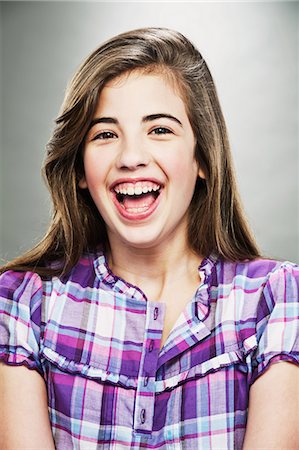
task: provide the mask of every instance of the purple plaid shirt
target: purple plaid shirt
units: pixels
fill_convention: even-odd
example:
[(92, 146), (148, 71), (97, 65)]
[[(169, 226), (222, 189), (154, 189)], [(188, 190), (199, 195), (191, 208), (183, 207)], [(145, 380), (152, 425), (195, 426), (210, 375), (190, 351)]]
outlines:
[(83, 256), (68, 276), (43, 280), (35, 273), (7, 272), (0, 277), (0, 357), (4, 362), (14, 365), (23, 364), (40, 372), (47, 386), (50, 421), (57, 450), (84, 449), (149, 449), (178, 450), (241, 449), (245, 433), (250, 385), (272, 362), (282, 360), (298, 362), (298, 297), (299, 267), (292, 263), (267, 260), (237, 263), (225, 262), (212, 256), (204, 260), (199, 268), (202, 281), (195, 294), (178, 319), (162, 349), (159, 350), (166, 304), (148, 300), (140, 289), (114, 276), (107, 266), (104, 254)]

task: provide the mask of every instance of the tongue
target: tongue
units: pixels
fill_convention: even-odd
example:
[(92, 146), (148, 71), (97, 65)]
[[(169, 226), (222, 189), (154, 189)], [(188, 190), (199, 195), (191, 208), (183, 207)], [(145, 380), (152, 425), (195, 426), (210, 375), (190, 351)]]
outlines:
[(125, 209), (136, 208), (149, 208), (154, 202), (156, 198), (155, 194), (150, 193), (139, 196), (133, 196), (125, 195), (123, 201), (123, 205)]

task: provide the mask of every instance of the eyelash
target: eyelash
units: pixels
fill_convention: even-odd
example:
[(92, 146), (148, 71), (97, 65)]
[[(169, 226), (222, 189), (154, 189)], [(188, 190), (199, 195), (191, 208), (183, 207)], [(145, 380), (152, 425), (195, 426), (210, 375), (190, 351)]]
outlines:
[[(92, 139), (92, 141), (99, 139), (102, 140), (107, 140), (113, 138), (115, 137), (113, 136), (117, 136), (112, 132), (108, 131), (105, 131), (101, 132), (97, 134)], [(109, 135), (110, 135), (110, 137), (106, 136)]]
[[(104, 131), (99, 133), (91, 140), (93, 141), (98, 139), (101, 140), (105, 140), (112, 139), (116, 137), (115, 133), (108, 131)], [(165, 127), (155, 127), (149, 134), (159, 135), (172, 134), (174, 133), (169, 129)]]
[[(151, 132), (152, 133), (157, 131), (160, 130), (160, 132), (159, 133), (155, 133), (153, 134), (159, 135), (168, 134), (172, 134), (172, 131), (167, 128), (163, 127), (158, 127), (154, 128)], [(164, 131), (161, 131), (162, 130)]]

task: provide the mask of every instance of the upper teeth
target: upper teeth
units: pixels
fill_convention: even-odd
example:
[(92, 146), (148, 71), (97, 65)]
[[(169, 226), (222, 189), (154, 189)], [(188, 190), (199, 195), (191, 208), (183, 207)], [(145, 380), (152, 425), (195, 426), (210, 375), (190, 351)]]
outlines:
[(140, 195), (144, 193), (153, 192), (154, 192), (160, 189), (160, 186), (156, 184), (151, 183), (143, 184), (139, 184), (123, 183), (118, 185), (114, 188), (114, 189), (117, 194), (130, 195)]

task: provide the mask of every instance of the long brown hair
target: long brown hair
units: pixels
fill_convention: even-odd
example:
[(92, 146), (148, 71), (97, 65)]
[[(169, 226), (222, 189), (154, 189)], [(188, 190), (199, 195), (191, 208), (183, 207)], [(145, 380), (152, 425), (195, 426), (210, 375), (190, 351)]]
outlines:
[[(100, 92), (108, 81), (128, 71), (139, 70), (167, 73), (174, 78), (184, 97), (190, 122), (197, 140), (195, 156), (205, 173), (205, 180), (198, 179), (189, 210), (189, 222), (188, 237), (191, 248), (200, 255), (207, 255), (215, 251), (221, 257), (232, 261), (257, 258), (259, 253), (244, 216), (237, 191), (226, 128), (212, 76), (202, 56), (189, 40), (178, 32), (163, 28), (143, 28), (121, 34), (107, 41), (93, 52), (80, 67), (70, 83), (51, 139), (48, 144), (43, 171), (53, 202), (53, 217), (48, 231), (42, 240), (32, 249), (3, 267), (2, 270), (32, 270), (41, 274), (65, 273), (73, 267), (84, 252), (94, 250), (98, 245), (107, 246), (107, 237), (104, 223), (88, 191), (79, 188), (78, 183), (83, 174), (82, 156), (85, 136), (94, 114)], [(49, 268), (48, 262), (61, 260), (61, 265)]]

